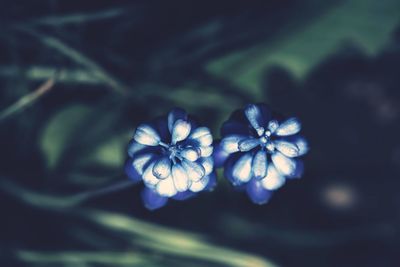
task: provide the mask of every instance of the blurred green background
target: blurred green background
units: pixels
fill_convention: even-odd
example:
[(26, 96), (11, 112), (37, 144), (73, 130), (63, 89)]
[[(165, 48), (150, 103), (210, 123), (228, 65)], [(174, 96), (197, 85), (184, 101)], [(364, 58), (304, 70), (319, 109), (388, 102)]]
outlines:
[[(400, 142), (400, 0), (318, 1), (314, 0), (218, 1), (71, 1), (55, 0), (29, 1), (16, 0), (0, 2), (0, 205), (2, 213), (0, 223), (0, 266), (75, 266), (223, 266), (246, 267), (299, 266), (400, 266), (400, 229)], [(305, 159), (306, 171), (303, 179), (289, 182), (264, 206), (252, 205), (243, 193), (237, 192), (219, 174), (219, 187), (214, 191), (184, 202), (171, 201), (166, 207), (153, 212), (147, 211), (140, 201), (140, 185), (126, 188), (123, 170), (126, 146), (138, 123), (166, 113), (175, 106), (182, 107), (212, 129), (214, 136), (219, 138), (219, 127), (232, 111), (250, 102), (264, 102), (286, 116), (297, 116), (304, 122), (303, 130), (311, 145), (311, 151)], [(106, 195), (101, 190), (115, 184), (123, 185)]]

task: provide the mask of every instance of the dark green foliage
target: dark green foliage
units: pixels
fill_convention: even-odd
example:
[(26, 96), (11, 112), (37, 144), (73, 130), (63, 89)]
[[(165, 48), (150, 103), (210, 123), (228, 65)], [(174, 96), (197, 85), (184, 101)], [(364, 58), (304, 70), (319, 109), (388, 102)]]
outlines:
[[(26, 1), (0, 3), (0, 205), (2, 212), (0, 227), (0, 266), (238, 266), (398, 266), (399, 231), (400, 117), (400, 41), (399, 34), (400, 2), (395, 0), (315, 1), (82, 1)], [(298, 115), (304, 123), (303, 128), (311, 146), (310, 154), (305, 158), (306, 170), (304, 178), (281, 188), (267, 206), (254, 206), (241, 193), (235, 193), (220, 174), (218, 190), (185, 202), (176, 202), (156, 212), (147, 211), (139, 200), (140, 186), (127, 188), (101, 195), (101, 188), (127, 181), (123, 171), (126, 145), (138, 123), (166, 113), (174, 106), (179, 106), (194, 114), (219, 137), (219, 126), (232, 111), (250, 102), (265, 102), (286, 115)], [(44, 90), (39, 88), (50, 79), (56, 83)], [(87, 197), (94, 191), (99, 193), (94, 198)]]

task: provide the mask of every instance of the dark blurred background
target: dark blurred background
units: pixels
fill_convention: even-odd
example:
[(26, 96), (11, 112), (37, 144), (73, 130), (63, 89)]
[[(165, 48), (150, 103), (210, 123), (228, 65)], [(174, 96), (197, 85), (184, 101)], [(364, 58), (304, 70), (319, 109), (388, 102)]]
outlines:
[[(224, 1), (67, 1), (59, 0), (27, 1), (16, 0), (0, 2), (0, 208), (0, 266), (75, 266), (233, 266), (237, 267), (300, 266), (400, 266), (400, 142), (400, 0), (374, 0), (322, 1), (312, 0)], [(210, 126), (215, 137), (219, 138), (219, 127), (232, 111), (252, 102), (264, 102), (286, 116), (298, 116), (303, 122), (303, 132), (310, 142), (312, 151), (305, 157), (306, 170), (303, 179), (290, 181), (264, 206), (252, 205), (243, 193), (237, 192), (219, 174), (219, 187), (212, 193), (205, 193), (185, 202), (172, 201), (162, 209), (152, 212), (145, 210), (140, 199), (140, 185), (102, 194), (101, 188), (127, 181), (123, 171), (126, 145), (138, 123), (166, 113), (173, 107), (178, 106), (197, 116), (202, 123)]]

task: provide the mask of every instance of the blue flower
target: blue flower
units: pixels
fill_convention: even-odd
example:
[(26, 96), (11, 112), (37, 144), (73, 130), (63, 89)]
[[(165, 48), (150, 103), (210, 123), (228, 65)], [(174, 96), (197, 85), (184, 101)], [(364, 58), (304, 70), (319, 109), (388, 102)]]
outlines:
[(273, 117), (271, 112), (265, 104), (249, 104), (245, 109), (234, 112), (228, 120), (223, 125), (221, 130), (222, 140), (216, 148), (214, 155), (216, 166), (224, 165), (224, 175), (234, 186), (238, 186), (245, 189), (248, 195), (253, 202), (259, 204), (267, 203), (273, 191), (281, 187), (288, 178), (300, 178), (303, 172), (303, 162), (296, 158), (306, 154), (308, 150), (308, 145), (305, 139), (297, 134), (301, 131), (301, 123), (295, 118), (279, 121)]
[(155, 209), (164, 206), (167, 202), (168, 198), (173, 198), (179, 200), (183, 200), (191, 197), (200, 191), (212, 189), (216, 182), (216, 176), (214, 170), (214, 163), (212, 155), (213, 151), (213, 139), (209, 129), (206, 127), (199, 127), (194, 120), (191, 119), (184, 110), (176, 108), (169, 113), (167, 117), (163, 117), (156, 120), (154, 122), (142, 124), (138, 126), (128, 148), (128, 159), (125, 168), (127, 175), (134, 181), (143, 181), (145, 188), (142, 194), (142, 198), (146, 207), (150, 209)]

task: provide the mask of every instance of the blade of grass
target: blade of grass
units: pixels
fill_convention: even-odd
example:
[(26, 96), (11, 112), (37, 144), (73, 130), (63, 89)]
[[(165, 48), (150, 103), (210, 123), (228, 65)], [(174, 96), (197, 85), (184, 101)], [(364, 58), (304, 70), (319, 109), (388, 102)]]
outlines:
[(25, 24), (34, 25), (60, 26), (64, 26), (70, 24), (79, 24), (91, 22), (99, 20), (103, 20), (118, 17), (128, 12), (128, 8), (115, 8), (111, 9), (103, 10), (89, 13), (62, 14), (62, 15), (44, 17), (32, 20)]
[[(100, 211), (94, 211), (90, 212), (86, 211), (81, 216), (87, 216), (89, 219), (114, 231), (124, 232), (124, 236), (131, 239), (132, 244), (138, 244), (142, 246), (165, 254), (174, 256), (200, 260), (223, 265), (237, 267), (272, 267), (277, 265), (263, 258), (250, 254), (216, 245), (207, 241), (201, 236), (197, 236), (191, 233), (153, 224), (119, 214)], [(138, 241), (138, 237), (142, 237)]]
[[(67, 209), (71, 213), (79, 216), (106, 228), (110, 230), (124, 233), (124, 238), (128, 238), (133, 245), (144, 247), (163, 254), (176, 257), (191, 258), (217, 264), (223, 264), (227, 266), (240, 267), (272, 267), (276, 265), (265, 259), (251, 254), (215, 245), (205, 240), (204, 236), (188, 232), (157, 225), (119, 214), (93, 210), (81, 209)], [(0, 182), (1, 187), (24, 202), (39, 208), (48, 208), (54, 211), (60, 211), (60, 208), (67, 208), (71, 205), (75, 205), (81, 199), (69, 199), (39, 194), (15, 185), (3, 179)], [(61, 211), (65, 213), (66, 209)]]
[(46, 264), (108, 264), (111, 266), (142, 266), (145, 264), (149, 264), (149, 258), (142, 254), (135, 252), (112, 252), (108, 251), (94, 252), (66, 251), (67, 252), (55, 252), (47, 253), (28, 251), (22, 251), (17, 251), (16, 255), (18, 259), (24, 262)]
[[(135, 240), (136, 243), (144, 247), (169, 255), (205, 261), (207, 262), (224, 266), (239, 267), (275, 267), (277, 265), (263, 258), (236, 250), (220, 247), (206, 242), (198, 243), (195, 247), (175, 246), (171, 246), (166, 243), (155, 242), (148, 240)], [(167, 241), (175, 240), (173, 238)]]
[(327, 247), (338, 246), (362, 240), (389, 240), (394, 237), (396, 230), (394, 226), (388, 222), (383, 222), (374, 224), (360, 225), (354, 227), (350, 227), (338, 230), (310, 230), (288, 229), (277, 226), (272, 224), (267, 226), (263, 223), (256, 223), (232, 214), (223, 214), (219, 223), (218, 223), (220, 232), (224, 234), (228, 238), (238, 240), (241, 242), (255, 242), (258, 240), (268, 240), (278, 246), (307, 247)]
[[(390, 236), (394, 234), (393, 224), (388, 223), (366, 225), (355, 231), (352, 229), (344, 229), (335, 232), (329, 231), (310, 231), (279, 229), (275, 227), (268, 227), (272, 229), (267, 229), (265, 225), (244, 222), (235, 217), (225, 215), (228, 219), (222, 222), (224, 226), (223, 230), (232, 237), (244, 240), (249, 238), (254, 241), (258, 238), (268, 238), (275, 242), (299, 246), (329, 246), (344, 243), (362, 238), (368, 237), (374, 239)], [(68, 211), (73, 212), (109, 229), (125, 232), (127, 236), (134, 235), (141, 238), (146, 241), (141, 241), (143, 246), (151, 247), (146, 240), (163, 243), (165, 247), (172, 246), (176, 248), (181, 248), (185, 247), (190, 249), (201, 248), (201, 244), (207, 241), (200, 235), (157, 225), (134, 218), (115, 213), (82, 209), (69, 209)], [(26, 189), (11, 182), (1, 176), (0, 183), (0, 189), (17, 198), (24, 203), (39, 208), (57, 211), (77, 205), (81, 199), (72, 197), (62, 197), (43, 194)], [(252, 229), (255, 231), (247, 232), (243, 236), (236, 232), (237, 228), (244, 229)], [(259, 233), (256, 237), (253, 233)], [(131, 240), (135, 242), (138, 240)]]
[(54, 77), (49, 79), (35, 90), (32, 92), (22, 97), (12, 105), (0, 112), (0, 122), (11, 117), (12, 116), (20, 112), (26, 108), (31, 105), (36, 101), (42, 96), (51, 90), (54, 86), (55, 82), (55, 78)]
[(12, 195), (17, 196), (26, 203), (42, 208), (54, 209), (65, 208), (71, 208), (78, 205), (87, 200), (107, 194), (127, 188), (132, 186), (135, 184), (130, 180), (126, 180), (107, 186), (93, 190), (87, 191), (72, 195), (66, 196), (47, 195), (32, 191), (19, 186), (14, 183), (9, 181), (5, 178), (0, 179), (0, 186), (4, 191), (9, 193)]
[[(26, 66), (27, 67), (8, 66), (0, 65), (0, 76), (12, 79), (20, 78), (22, 75), (24, 79), (31, 81), (41, 81), (49, 79), (53, 76), (56, 71), (56, 67), (38, 65)], [(67, 69), (63, 68), (63, 72), (58, 75), (57, 82), (60, 83), (72, 83), (95, 84), (101, 84), (104, 82), (94, 76), (92, 72), (82, 68)]]
[(77, 50), (69, 46), (62, 41), (54, 37), (42, 34), (30, 28), (24, 27), (15, 27), (19, 30), (29, 34), (34, 37), (38, 39), (44, 45), (57, 51), (70, 59), (76, 63), (85, 67), (93, 73), (93, 75), (101, 80), (113, 90), (119, 93), (126, 93), (126, 86), (121, 82), (106, 71), (98, 64)]

